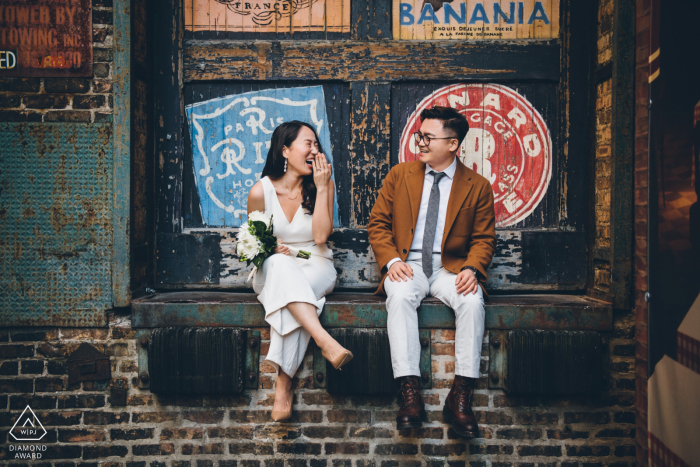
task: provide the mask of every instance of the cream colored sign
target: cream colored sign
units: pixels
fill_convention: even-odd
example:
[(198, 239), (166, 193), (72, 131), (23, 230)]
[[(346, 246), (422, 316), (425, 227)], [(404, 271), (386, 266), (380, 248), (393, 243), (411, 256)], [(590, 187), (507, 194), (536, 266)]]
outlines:
[(304, 31), (339, 32), (350, 32), (350, 0), (332, 0), (242, 1), (222, 0), (184, 0), (185, 28), (190, 31), (251, 32), (269, 32), (284, 33)]
[(484, 40), (507, 39), (555, 38), (559, 35), (559, 0), (525, 1), (490, 0), (479, 1), (469, 0), (393, 0), (393, 39), (412, 40), (429, 40), (480, 39)]

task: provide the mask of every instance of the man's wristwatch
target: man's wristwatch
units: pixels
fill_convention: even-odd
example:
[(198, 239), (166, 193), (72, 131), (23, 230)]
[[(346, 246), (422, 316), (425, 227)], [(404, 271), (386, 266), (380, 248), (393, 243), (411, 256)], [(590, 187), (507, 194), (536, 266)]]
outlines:
[(463, 271), (466, 269), (468, 269), (472, 271), (477, 279), (479, 276), (479, 272), (475, 267), (471, 266), (466, 266), (460, 269)]

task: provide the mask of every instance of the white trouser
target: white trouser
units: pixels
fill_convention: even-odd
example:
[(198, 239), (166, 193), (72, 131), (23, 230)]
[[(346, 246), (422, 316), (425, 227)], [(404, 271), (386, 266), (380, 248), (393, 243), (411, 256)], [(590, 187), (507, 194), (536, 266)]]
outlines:
[(406, 262), (413, 268), (413, 279), (393, 282), (387, 277), (384, 282), (384, 287), (387, 294), (386, 306), (388, 314), (387, 327), (390, 344), (394, 378), (411, 375), (420, 376), (419, 365), (421, 348), (419, 340), (418, 317), (417, 309), (423, 299), (428, 295), (435, 297), (454, 310), (456, 321), (455, 354), (455, 374), (466, 377), (479, 378), (481, 350), (484, 332), (485, 313), (483, 294), (480, 286), (475, 293), (459, 294), (455, 284), (457, 275), (443, 268), (439, 254), (433, 254), (433, 274), (428, 278), (423, 271), (421, 263), (422, 254), (418, 252), (410, 252)]

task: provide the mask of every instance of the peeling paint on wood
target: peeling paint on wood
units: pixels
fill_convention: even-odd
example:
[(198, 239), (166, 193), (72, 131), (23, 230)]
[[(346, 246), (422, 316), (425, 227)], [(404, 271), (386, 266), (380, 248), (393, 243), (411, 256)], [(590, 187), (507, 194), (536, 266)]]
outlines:
[(379, 42), (354, 41), (316, 42), (275, 42), (189, 41), (184, 48), (184, 76), (187, 81), (197, 80), (246, 79), (258, 80), (303, 79), (362, 81), (424, 80), (492, 79), (559, 80), (560, 47), (557, 41), (527, 42), (507, 41), (496, 43), (383, 41)]

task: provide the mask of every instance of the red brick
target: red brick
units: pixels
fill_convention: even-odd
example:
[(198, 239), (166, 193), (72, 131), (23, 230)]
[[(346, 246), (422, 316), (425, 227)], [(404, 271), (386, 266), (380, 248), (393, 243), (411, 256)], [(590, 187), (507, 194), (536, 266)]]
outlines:
[(161, 428), (160, 438), (161, 440), (182, 439), (201, 439), (204, 434), (204, 429), (200, 428)]
[(94, 430), (80, 429), (78, 430), (59, 430), (58, 435), (58, 441), (66, 443), (80, 443), (101, 442), (106, 440), (106, 434), (105, 430)]
[(327, 413), (328, 421), (331, 423), (369, 423), (371, 419), (371, 412), (359, 410), (329, 410)]
[(309, 426), (303, 428), (303, 435), (308, 438), (316, 439), (327, 438), (343, 438), (346, 430), (346, 426), (341, 426), (337, 427), (333, 426)]
[(346, 454), (350, 455), (359, 454), (369, 454), (369, 444), (367, 443), (348, 442), (344, 443), (334, 443), (326, 442), (325, 445), (325, 454), (331, 455), (336, 454)]
[(187, 420), (201, 424), (215, 424), (220, 423), (223, 419), (224, 415), (224, 411), (220, 410), (218, 411), (187, 411), (183, 413), (183, 418)]
[(417, 428), (405, 430), (399, 430), (398, 433), (400, 438), (406, 438), (429, 439), (443, 439), (444, 435), (444, 429), (441, 427), (425, 427), (421, 428)]
[(160, 411), (158, 412), (134, 412), (131, 417), (131, 423), (161, 423), (171, 421), (177, 421), (178, 412), (168, 412)]
[(190, 444), (186, 444), (182, 445), (181, 450), (182, 455), (198, 455), (219, 454), (223, 454), (225, 450), (225, 447), (223, 443), (215, 443), (211, 444), (197, 445)]
[(208, 437), (213, 438), (242, 439), (252, 439), (254, 435), (254, 427), (250, 426), (244, 426), (242, 427), (213, 427), (207, 428), (207, 433)]
[(139, 394), (135, 395), (127, 397), (127, 406), (145, 406), (153, 404), (153, 399), (151, 395), (145, 394)]
[(302, 399), (305, 404), (310, 405), (341, 405), (345, 403), (345, 398), (342, 396), (329, 394), (325, 391), (321, 392), (307, 392), (302, 395)]

